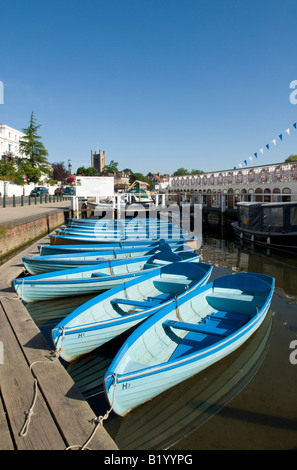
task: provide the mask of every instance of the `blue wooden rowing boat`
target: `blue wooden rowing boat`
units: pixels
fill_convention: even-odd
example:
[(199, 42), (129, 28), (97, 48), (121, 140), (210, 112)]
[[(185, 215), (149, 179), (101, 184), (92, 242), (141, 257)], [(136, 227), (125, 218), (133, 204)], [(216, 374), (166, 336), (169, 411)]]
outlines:
[[(66, 245), (41, 245), (37, 247), (41, 256), (71, 253), (91, 252), (95, 251), (100, 252), (109, 251), (113, 251), (115, 258), (120, 257), (120, 252), (131, 252), (135, 254), (138, 252), (144, 254), (148, 251), (157, 249), (165, 241), (161, 239), (153, 242), (148, 241), (140, 242), (141, 241), (135, 242), (114, 243), (94, 244), (80, 244), (76, 245), (72, 244)], [(172, 249), (177, 248), (181, 250), (187, 250), (191, 247), (187, 242), (172, 240), (174, 241), (168, 240), (166, 242)]]
[(58, 324), (52, 331), (53, 343), (63, 359), (69, 362), (84, 354), (88, 353), (138, 324), (184, 293), (205, 284), (211, 275), (212, 266), (204, 263), (182, 263), (178, 262), (159, 268), (99, 295), (80, 306)]
[(55, 231), (57, 235), (70, 235), (100, 237), (122, 238), (124, 239), (128, 237), (135, 238), (151, 238), (149, 237), (158, 238), (164, 237), (171, 238), (184, 237), (188, 236), (188, 232), (177, 226), (170, 226), (166, 225), (157, 226), (155, 227), (139, 225), (127, 226), (106, 227), (98, 226), (79, 226), (77, 225), (62, 227)]
[(122, 259), (127, 259), (136, 258), (142, 256), (152, 256), (158, 253), (167, 251), (178, 254), (182, 251), (193, 251), (193, 249), (188, 246), (183, 248), (179, 247), (170, 247), (165, 242), (153, 248), (140, 248), (132, 250), (103, 250), (99, 251), (61, 254), (57, 255), (31, 256), (23, 257), (22, 260), (26, 270), (32, 275), (80, 267), (91, 265), (96, 265), (109, 260)]
[(130, 336), (116, 355), (105, 376), (104, 385), (109, 402), (115, 412), (120, 415), (124, 415), (137, 406), (208, 367), (239, 348), (257, 330), (264, 320), (271, 304), (275, 281), (273, 277), (252, 273), (236, 273), (216, 280), (201, 288), (193, 290), (162, 309), (139, 326)]
[(201, 256), (191, 252), (181, 252), (177, 254), (170, 252), (162, 252), (152, 256), (144, 256), (137, 258), (114, 260), (110, 260), (107, 262), (85, 267), (47, 273), (15, 279), (12, 284), (20, 298), (26, 302), (30, 302), (40, 300), (46, 300), (63, 297), (101, 292), (116, 286), (127, 280), (145, 274), (147, 269), (151, 269), (175, 262), (198, 262)]
[(97, 236), (78, 234), (50, 234), (49, 236), (51, 245), (72, 244), (89, 243), (93, 244), (96, 243), (101, 244), (106, 242), (111, 243), (122, 245), (127, 242), (135, 244), (138, 242), (151, 243), (155, 242), (161, 238), (168, 242), (172, 241), (175, 242), (182, 241), (190, 243), (197, 243), (197, 237), (189, 235), (180, 235), (169, 237), (170, 236), (164, 237), (162, 233), (157, 236), (147, 236), (133, 237), (127, 236), (123, 238), (114, 234), (114, 236), (105, 235)]

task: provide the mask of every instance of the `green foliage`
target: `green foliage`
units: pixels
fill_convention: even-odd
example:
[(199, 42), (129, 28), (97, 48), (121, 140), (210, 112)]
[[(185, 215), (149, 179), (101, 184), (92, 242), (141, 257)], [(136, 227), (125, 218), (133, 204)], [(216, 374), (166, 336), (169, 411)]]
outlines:
[(97, 171), (96, 168), (92, 167), (90, 167), (86, 168), (82, 166), (77, 169), (77, 174), (83, 176), (95, 176), (97, 175)]
[(43, 172), (47, 173), (49, 172), (48, 163), (47, 159), (48, 153), (44, 146), (40, 140), (41, 137), (37, 134), (37, 132), (41, 125), (37, 125), (32, 111), (28, 128), (22, 130), (25, 135), (21, 141), (20, 139), (20, 152), (24, 154), (25, 158), (27, 158), (33, 168), (39, 167)]
[(296, 162), (297, 160), (297, 155), (290, 155), (285, 161), (286, 163), (291, 162)]
[(106, 165), (101, 173), (101, 174), (112, 173), (118, 173), (119, 171), (118, 166), (118, 162), (116, 162), (113, 160), (111, 160), (109, 165)]
[(148, 178), (142, 174), (141, 173), (137, 173), (131, 172), (130, 177), (130, 181), (131, 185), (136, 180), (145, 182), (149, 184), (149, 189), (153, 189), (154, 187), (154, 183)]
[(40, 168), (36, 168), (32, 165), (29, 163), (28, 163), (24, 165), (24, 171), (28, 182), (32, 182), (36, 184), (40, 180), (42, 172), (41, 172)]
[(186, 169), (184, 168), (180, 168), (173, 173), (175, 177), (176, 176), (179, 176), (188, 175), (189, 173), (190, 172)]

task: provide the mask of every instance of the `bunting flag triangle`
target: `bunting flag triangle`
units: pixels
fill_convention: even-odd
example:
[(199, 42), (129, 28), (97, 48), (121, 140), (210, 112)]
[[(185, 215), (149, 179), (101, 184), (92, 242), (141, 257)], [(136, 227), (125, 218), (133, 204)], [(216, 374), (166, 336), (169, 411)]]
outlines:
[[(257, 152), (253, 154), (253, 156), (248, 157), (248, 160), (253, 161), (253, 157), (258, 158), (258, 154)], [(241, 168), (243, 163), (247, 165), (247, 160), (244, 160), (242, 163), (238, 164), (238, 167)], [(277, 140), (275, 137), (272, 141), (275, 146), (277, 145)], [(292, 124), (292, 128), (293, 126), (297, 131), (297, 122), (296, 122)], [(290, 134), (290, 127), (283, 132), (286, 132), (289, 136)], [(282, 133), (278, 136), (281, 141), (283, 140), (283, 133)], [(266, 147), (269, 151), (270, 149), (270, 144), (266, 144), (265, 148)], [(260, 151), (262, 155), (264, 152), (264, 148), (261, 148)], [(233, 168), (236, 169), (236, 167)]]

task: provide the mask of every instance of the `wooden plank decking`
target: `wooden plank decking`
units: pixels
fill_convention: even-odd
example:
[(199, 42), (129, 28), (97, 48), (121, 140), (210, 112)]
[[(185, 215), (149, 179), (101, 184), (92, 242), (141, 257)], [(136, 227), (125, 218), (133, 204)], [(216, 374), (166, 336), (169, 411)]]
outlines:
[[(86, 443), (92, 435), (91, 441), (87, 445), (87, 449), (102, 450), (119, 450), (102, 425), (95, 426), (91, 420), (95, 417), (92, 410), (59, 360), (51, 360), (50, 355), (51, 348), (24, 306), (10, 286), (12, 272), (18, 269), (20, 265), (13, 261), (0, 267), (0, 340), (3, 346), (3, 360), (0, 364), (0, 450), (62, 450), (71, 447), (78, 449)], [(33, 405), (33, 411), (27, 431), (24, 436), (20, 435), (26, 419), (25, 413)]]

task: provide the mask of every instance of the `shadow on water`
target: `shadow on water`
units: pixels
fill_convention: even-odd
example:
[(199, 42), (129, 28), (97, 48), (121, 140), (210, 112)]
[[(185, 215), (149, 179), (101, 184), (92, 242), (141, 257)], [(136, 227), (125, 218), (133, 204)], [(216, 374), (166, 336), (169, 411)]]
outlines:
[[(297, 400), (295, 392), (297, 385), (297, 367), (289, 362), (290, 342), (297, 338), (297, 258), (278, 253), (270, 253), (265, 250), (242, 245), (232, 237), (216, 238), (211, 234), (204, 234), (203, 245), (200, 250), (202, 261), (213, 264), (214, 268), (211, 280), (226, 274), (241, 271), (258, 272), (274, 276), (276, 280), (276, 289), (268, 316), (258, 331), (240, 349), (211, 367), (135, 409), (124, 418), (111, 414), (104, 426), (120, 448), (124, 450), (148, 449), (227, 449), (231, 448), (252, 449), (297, 448)], [(94, 415), (103, 415), (109, 408), (103, 389), (103, 377), (113, 358), (128, 335), (124, 335), (87, 355), (65, 366), (94, 411)], [(51, 329), (64, 317), (91, 297), (84, 297), (28, 304), (27, 309), (46, 337), (50, 340)]]

